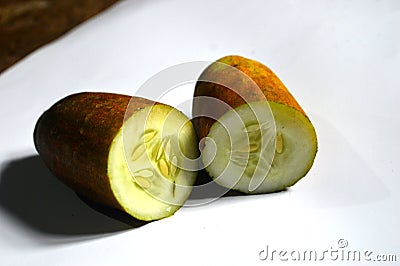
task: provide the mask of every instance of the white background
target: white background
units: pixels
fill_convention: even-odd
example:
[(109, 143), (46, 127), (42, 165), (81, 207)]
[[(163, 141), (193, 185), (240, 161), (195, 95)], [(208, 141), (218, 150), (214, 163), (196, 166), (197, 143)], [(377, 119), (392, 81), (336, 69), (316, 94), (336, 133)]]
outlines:
[[(400, 1), (310, 1), (210, 1), (157, 0), (121, 2), (58, 40), (37, 51), (0, 75), (0, 120), (1, 124), (0, 155), (0, 265), (258, 265), (310, 265), (306, 262), (280, 261), (276, 254), (265, 261), (259, 260), (259, 252), (266, 248), (291, 251), (315, 250), (321, 253), (325, 250), (373, 251), (371, 258), (378, 254), (397, 254), (397, 264), (387, 262), (383, 265), (400, 265), (400, 197), (398, 191), (400, 184), (400, 121), (399, 117), (400, 83)], [(172, 217), (136, 228), (131, 228), (92, 209), (48, 172), (35, 151), (32, 138), (34, 126), (39, 115), (60, 98), (77, 91), (102, 91), (132, 94), (151, 76), (175, 64), (198, 60), (215, 60), (228, 54), (239, 54), (265, 63), (280, 77), (309, 115), (318, 133), (319, 150), (313, 167), (306, 177), (288, 191), (268, 195), (225, 197), (201, 207), (183, 208)], [(335, 261), (327, 254), (324, 261), (312, 265), (346, 265), (339, 259)], [(338, 239), (345, 239), (349, 245), (343, 249), (338, 248)], [(362, 262), (351, 262), (347, 265), (362, 265)]]

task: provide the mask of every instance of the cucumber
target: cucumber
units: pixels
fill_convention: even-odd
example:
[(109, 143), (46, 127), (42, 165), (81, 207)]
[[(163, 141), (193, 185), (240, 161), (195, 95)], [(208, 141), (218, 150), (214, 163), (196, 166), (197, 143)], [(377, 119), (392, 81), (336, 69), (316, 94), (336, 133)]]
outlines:
[[(317, 138), (315, 130), (309, 118), (289, 91), (274, 73), (266, 66), (256, 61), (239, 56), (227, 56), (216, 61), (206, 68), (200, 76), (195, 89), (193, 103), (193, 122), (199, 139), (203, 140), (202, 151), (202, 160), (209, 175), (216, 183), (227, 188), (251, 194), (277, 192), (293, 185), (307, 174), (313, 164), (317, 151)], [(224, 104), (215, 104), (219, 102)]]
[(182, 206), (189, 196), (197, 175), (196, 171), (191, 171), (188, 159), (198, 158), (197, 140), (195, 131), (189, 119), (173, 107), (141, 98), (109, 93), (84, 92), (68, 96), (56, 103), (39, 118), (34, 131), (34, 139), (36, 148), (45, 163), (55, 176), (79, 194), (88, 199), (123, 211), (140, 220), (148, 221), (161, 219), (172, 215)]

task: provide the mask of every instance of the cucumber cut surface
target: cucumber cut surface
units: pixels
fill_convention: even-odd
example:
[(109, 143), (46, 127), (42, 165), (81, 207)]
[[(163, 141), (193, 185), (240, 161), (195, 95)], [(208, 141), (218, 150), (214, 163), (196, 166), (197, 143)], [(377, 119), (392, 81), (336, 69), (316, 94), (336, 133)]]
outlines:
[[(317, 150), (317, 146), (315, 130), (310, 122), (303, 114), (291, 107), (279, 103), (262, 101), (245, 104), (227, 112), (213, 124), (207, 136), (202, 154), (202, 159), (208, 173), (220, 185), (246, 193), (268, 193), (282, 190), (294, 184), (304, 176), (311, 167)], [(271, 109), (273, 117), (269, 116), (268, 108)]]
[(191, 123), (185, 115), (170, 106), (156, 104), (145, 108), (135, 113), (125, 121), (123, 126), (114, 139), (109, 152), (108, 173), (112, 190), (116, 198), (125, 211), (135, 217), (142, 220), (154, 220), (170, 216), (179, 209), (190, 195), (197, 173), (189, 170), (190, 166), (186, 165), (183, 156), (193, 159), (198, 156), (196, 135)]

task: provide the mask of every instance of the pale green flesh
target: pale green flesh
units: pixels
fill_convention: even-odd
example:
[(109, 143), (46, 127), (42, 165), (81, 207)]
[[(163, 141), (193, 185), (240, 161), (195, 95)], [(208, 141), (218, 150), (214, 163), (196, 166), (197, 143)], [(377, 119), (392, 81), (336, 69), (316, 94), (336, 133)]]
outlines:
[[(317, 141), (315, 131), (310, 121), (303, 114), (292, 108), (275, 102), (256, 102), (240, 106), (235, 109), (242, 121), (238, 120), (233, 110), (228, 111), (212, 126), (205, 142), (205, 146), (202, 152), (202, 159), (207, 171), (214, 180), (222, 186), (246, 193), (266, 193), (279, 191), (294, 184), (304, 176), (311, 167), (317, 151)], [(261, 117), (265, 114), (266, 118), (262, 118), (262, 123), (258, 123), (249, 106)], [(274, 117), (268, 117), (269, 106)], [(241, 132), (248, 132), (245, 137)], [(216, 153), (215, 159), (211, 156)], [(211, 143), (215, 142), (216, 146)], [(261, 124), (260, 128), (257, 124)]]
[(141, 220), (155, 220), (170, 216), (182, 206), (191, 192), (197, 173), (193, 171), (186, 171), (189, 167), (184, 165), (183, 156), (194, 159), (198, 156), (196, 135), (191, 123), (182, 113), (171, 107), (163, 105), (155, 105), (138, 111), (125, 121), (124, 125), (114, 139), (109, 153), (108, 172), (112, 190), (119, 203), (127, 213)]

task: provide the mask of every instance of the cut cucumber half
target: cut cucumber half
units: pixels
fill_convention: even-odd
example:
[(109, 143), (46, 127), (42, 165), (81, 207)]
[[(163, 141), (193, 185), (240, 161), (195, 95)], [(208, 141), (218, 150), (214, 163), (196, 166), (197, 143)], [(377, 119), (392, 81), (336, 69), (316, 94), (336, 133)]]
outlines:
[(34, 131), (35, 146), (46, 165), (53, 174), (82, 197), (91, 201), (124, 211), (137, 219), (147, 221), (161, 219), (172, 215), (182, 206), (192, 190), (197, 173), (192, 166), (194, 159), (198, 157), (197, 137), (191, 122), (183, 113), (170, 106), (139, 97), (109, 93), (91, 92), (84, 92), (67, 96), (54, 104), (39, 118)]
[(125, 121), (123, 126), (114, 139), (110, 149), (108, 164), (108, 173), (112, 190), (120, 205), (131, 215), (142, 220), (154, 220), (169, 216), (178, 210), (190, 195), (197, 173), (189, 170), (191, 165), (185, 165), (186, 160), (182, 156), (192, 159), (198, 157), (197, 140), (191, 123), (182, 113), (171, 107), (157, 104), (143, 109), (135, 113)]
[[(245, 104), (227, 112), (213, 124), (207, 136), (202, 154), (202, 159), (208, 173), (220, 185), (246, 193), (268, 193), (282, 190), (293, 185), (305, 175), (311, 167), (317, 150), (317, 145), (315, 131), (309, 120), (302, 114), (293, 108), (279, 103), (262, 101)], [(267, 116), (269, 107), (274, 117)]]

